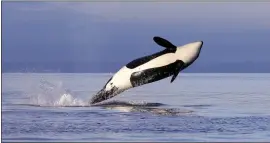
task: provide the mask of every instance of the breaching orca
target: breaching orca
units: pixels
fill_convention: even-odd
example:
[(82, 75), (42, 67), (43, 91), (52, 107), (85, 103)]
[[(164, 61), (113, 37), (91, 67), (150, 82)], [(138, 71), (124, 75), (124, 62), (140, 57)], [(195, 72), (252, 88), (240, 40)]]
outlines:
[(153, 39), (159, 46), (165, 47), (165, 49), (157, 53), (147, 56), (136, 59), (132, 61), (122, 68), (110, 78), (103, 88), (95, 95), (94, 95), (90, 101), (90, 104), (94, 104), (108, 99), (113, 97), (122, 92), (128, 89), (150, 83), (172, 76), (171, 83), (175, 80), (179, 72), (186, 68), (194, 62), (198, 57), (200, 53), (203, 43), (203, 41), (199, 41), (191, 43), (178, 47), (174, 45), (170, 42), (160, 37), (154, 37)]

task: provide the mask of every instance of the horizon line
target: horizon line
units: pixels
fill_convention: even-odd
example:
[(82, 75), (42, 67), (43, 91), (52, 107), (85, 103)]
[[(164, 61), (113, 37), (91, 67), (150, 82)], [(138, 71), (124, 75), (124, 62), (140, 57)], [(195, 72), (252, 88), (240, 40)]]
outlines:
[[(109, 75), (109, 74), (111, 75), (117, 73), (115, 72), (109, 72), (105, 73), (101, 72), (1, 72), (1, 74), (105, 74)], [(270, 74), (270, 72), (180, 72), (183, 74)]]

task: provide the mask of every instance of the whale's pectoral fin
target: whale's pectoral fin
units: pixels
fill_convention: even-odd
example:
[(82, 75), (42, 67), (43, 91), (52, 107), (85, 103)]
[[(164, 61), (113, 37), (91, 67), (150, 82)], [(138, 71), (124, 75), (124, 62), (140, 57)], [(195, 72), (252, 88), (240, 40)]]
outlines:
[(157, 37), (157, 36), (152, 39), (159, 45), (166, 48), (167, 49), (171, 51), (174, 51), (175, 52), (177, 48), (177, 47), (167, 40), (163, 38), (159, 37)]
[(180, 71), (182, 70), (184, 66), (184, 62), (180, 60), (178, 60), (177, 59), (175, 68), (171, 81), (171, 83), (175, 80)]

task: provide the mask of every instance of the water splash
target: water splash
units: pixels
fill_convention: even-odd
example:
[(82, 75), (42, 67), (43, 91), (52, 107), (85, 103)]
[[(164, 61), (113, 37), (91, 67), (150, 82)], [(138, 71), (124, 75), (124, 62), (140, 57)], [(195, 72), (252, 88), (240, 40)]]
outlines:
[(42, 79), (38, 85), (39, 86), (35, 86), (35, 87), (30, 95), (30, 103), (28, 104), (39, 106), (83, 106), (87, 106), (87, 102), (86, 102), (81, 99), (76, 98), (71, 94), (70, 90), (64, 88), (63, 84), (64, 83), (60, 81), (50, 82), (46, 80)]
[(63, 94), (60, 98), (59, 100), (54, 103), (54, 106), (85, 106), (88, 104), (86, 104), (81, 100), (73, 97), (72, 95), (68, 94)]
[(167, 106), (166, 104), (158, 103), (151, 103), (143, 101), (119, 101), (115, 100), (111, 101), (107, 101), (92, 105), (88, 104), (88, 100), (84, 100), (76, 97), (69, 89), (66, 89), (62, 81), (60, 80), (55, 80), (57, 81), (52, 80), (48, 81), (43, 79), (38, 82), (40, 83), (33, 86), (36, 88), (31, 89), (31, 94), (30, 101), (31, 102), (26, 104), (31, 106), (54, 107), (91, 107), (89, 106), (101, 107), (101, 108), (117, 110), (121, 112), (134, 112), (149, 113), (159, 115), (178, 115), (189, 114), (193, 112), (193, 111), (188, 110), (160, 107), (163, 106)]

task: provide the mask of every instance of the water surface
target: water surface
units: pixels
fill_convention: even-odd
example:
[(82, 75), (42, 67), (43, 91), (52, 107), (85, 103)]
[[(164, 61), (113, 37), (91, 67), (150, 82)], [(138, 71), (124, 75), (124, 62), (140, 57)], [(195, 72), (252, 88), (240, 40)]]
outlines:
[(170, 84), (170, 78), (154, 83), (131, 89), (107, 101), (110, 106), (100, 106), (92, 107), (88, 105), (88, 101), (94, 93), (101, 89), (111, 76), (110, 74), (60, 74), (62, 73), (48, 74), (18, 73), (3, 73), (2, 78), (2, 135), (3, 141), (270, 141), (270, 74), (186, 74), (180, 73), (176, 80)]

